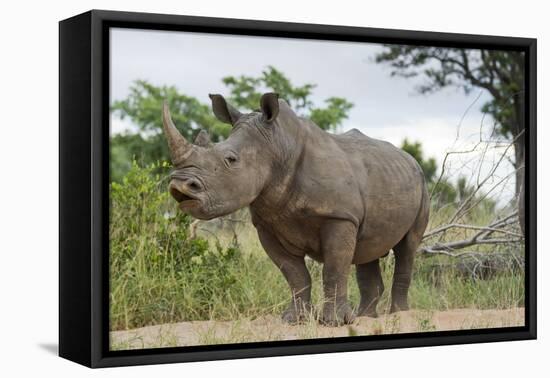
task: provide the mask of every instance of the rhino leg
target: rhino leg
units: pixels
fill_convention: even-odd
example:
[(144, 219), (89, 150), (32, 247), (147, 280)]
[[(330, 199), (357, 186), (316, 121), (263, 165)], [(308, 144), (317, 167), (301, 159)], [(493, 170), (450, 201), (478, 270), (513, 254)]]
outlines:
[(361, 297), (358, 313), (358, 316), (362, 316), (377, 317), (376, 307), (381, 296), (384, 290), (384, 286), (379, 264), (379, 260), (378, 260), (363, 264), (358, 264), (356, 267), (356, 276)]
[(412, 271), (416, 246), (407, 240), (407, 235), (398, 245), (394, 247), (395, 263), (392, 288), (392, 301), (390, 311), (392, 313), (399, 311), (405, 311), (409, 309), (408, 302), (408, 292), (412, 276)]
[(311, 278), (304, 261), (304, 256), (298, 256), (288, 253), (276, 238), (272, 234), (260, 227), (261, 228), (257, 228), (259, 238), (262, 245), (268, 255), (275, 264), (281, 270), (291, 289), (292, 299), (290, 305), (282, 314), (282, 319), (288, 323), (295, 324), (305, 320), (311, 313)]
[(395, 263), (392, 290), (392, 302), (390, 312), (405, 311), (409, 309), (408, 302), (408, 292), (412, 276), (414, 258), (418, 247), (421, 241), (429, 219), (429, 197), (425, 188), (424, 193), (419, 213), (413, 225), (401, 241), (393, 248), (395, 259)]
[(355, 249), (356, 237), (357, 229), (351, 222), (338, 220), (328, 221), (321, 229), (321, 245), (323, 256), (323, 271), (324, 303), (322, 317), (321, 321), (324, 325), (335, 326), (352, 323), (355, 318), (353, 311), (348, 301), (347, 288), (347, 282)]

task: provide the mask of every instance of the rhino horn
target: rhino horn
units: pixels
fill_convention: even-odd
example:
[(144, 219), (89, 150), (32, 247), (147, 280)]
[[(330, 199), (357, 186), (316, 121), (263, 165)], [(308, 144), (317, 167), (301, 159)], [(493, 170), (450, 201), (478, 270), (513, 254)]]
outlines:
[(175, 165), (182, 162), (191, 154), (193, 146), (182, 136), (175, 126), (172, 120), (169, 109), (168, 105), (165, 100), (163, 107), (163, 122), (164, 132), (167, 139), (171, 157), (172, 163)]

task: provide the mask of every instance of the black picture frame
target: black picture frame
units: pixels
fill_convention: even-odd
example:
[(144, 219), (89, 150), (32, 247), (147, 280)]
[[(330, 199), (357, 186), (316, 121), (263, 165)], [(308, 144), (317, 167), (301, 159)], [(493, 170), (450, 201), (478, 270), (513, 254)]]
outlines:
[[(479, 35), (458, 34), (275, 22), (93, 10), (59, 22), (59, 220), (59, 356), (90, 367), (101, 367), (319, 353), (534, 339), (536, 335), (536, 76), (536, 39)], [(117, 351), (110, 351), (108, 343), (108, 257), (109, 97), (109, 44), (108, 29), (116, 27), (292, 38), (494, 49), (524, 51), (526, 60), (525, 93), (526, 113), (526, 166), (525, 170), (526, 196), (525, 326), (519, 327), (370, 336), (355, 336), (342, 338), (269, 342)]]

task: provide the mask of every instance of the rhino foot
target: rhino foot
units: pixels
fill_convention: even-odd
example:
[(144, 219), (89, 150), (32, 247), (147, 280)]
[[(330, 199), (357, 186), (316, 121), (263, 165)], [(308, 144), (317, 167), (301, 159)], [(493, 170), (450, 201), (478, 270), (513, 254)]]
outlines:
[(292, 324), (297, 324), (304, 323), (307, 319), (311, 317), (311, 305), (306, 305), (298, 306), (295, 304), (290, 304), (288, 308), (283, 312), (282, 316), (282, 320), (287, 323)]
[(353, 323), (355, 319), (355, 315), (353, 309), (347, 301), (346, 302), (339, 304), (328, 303), (324, 305), (321, 321), (322, 324), (328, 326), (340, 326), (345, 324), (349, 324)]
[(393, 313), (401, 311), (408, 311), (409, 309), (408, 303), (406, 300), (402, 301), (394, 301), (391, 306), (390, 311), (390, 313)]
[(362, 317), (366, 317), (377, 318), (378, 316), (376, 309), (377, 308), (363, 308), (365, 309), (360, 308), (358, 311), (357, 316)]

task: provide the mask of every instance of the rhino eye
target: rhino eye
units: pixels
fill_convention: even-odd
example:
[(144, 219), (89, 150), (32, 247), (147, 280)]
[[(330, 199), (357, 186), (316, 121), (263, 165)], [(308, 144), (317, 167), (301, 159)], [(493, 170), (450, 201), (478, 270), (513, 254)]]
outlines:
[(197, 182), (193, 181), (189, 184), (190, 189), (196, 190), (200, 189), (200, 185)]
[(224, 162), (225, 164), (228, 168), (235, 164), (237, 162), (237, 158), (235, 156), (231, 155), (224, 157)]

